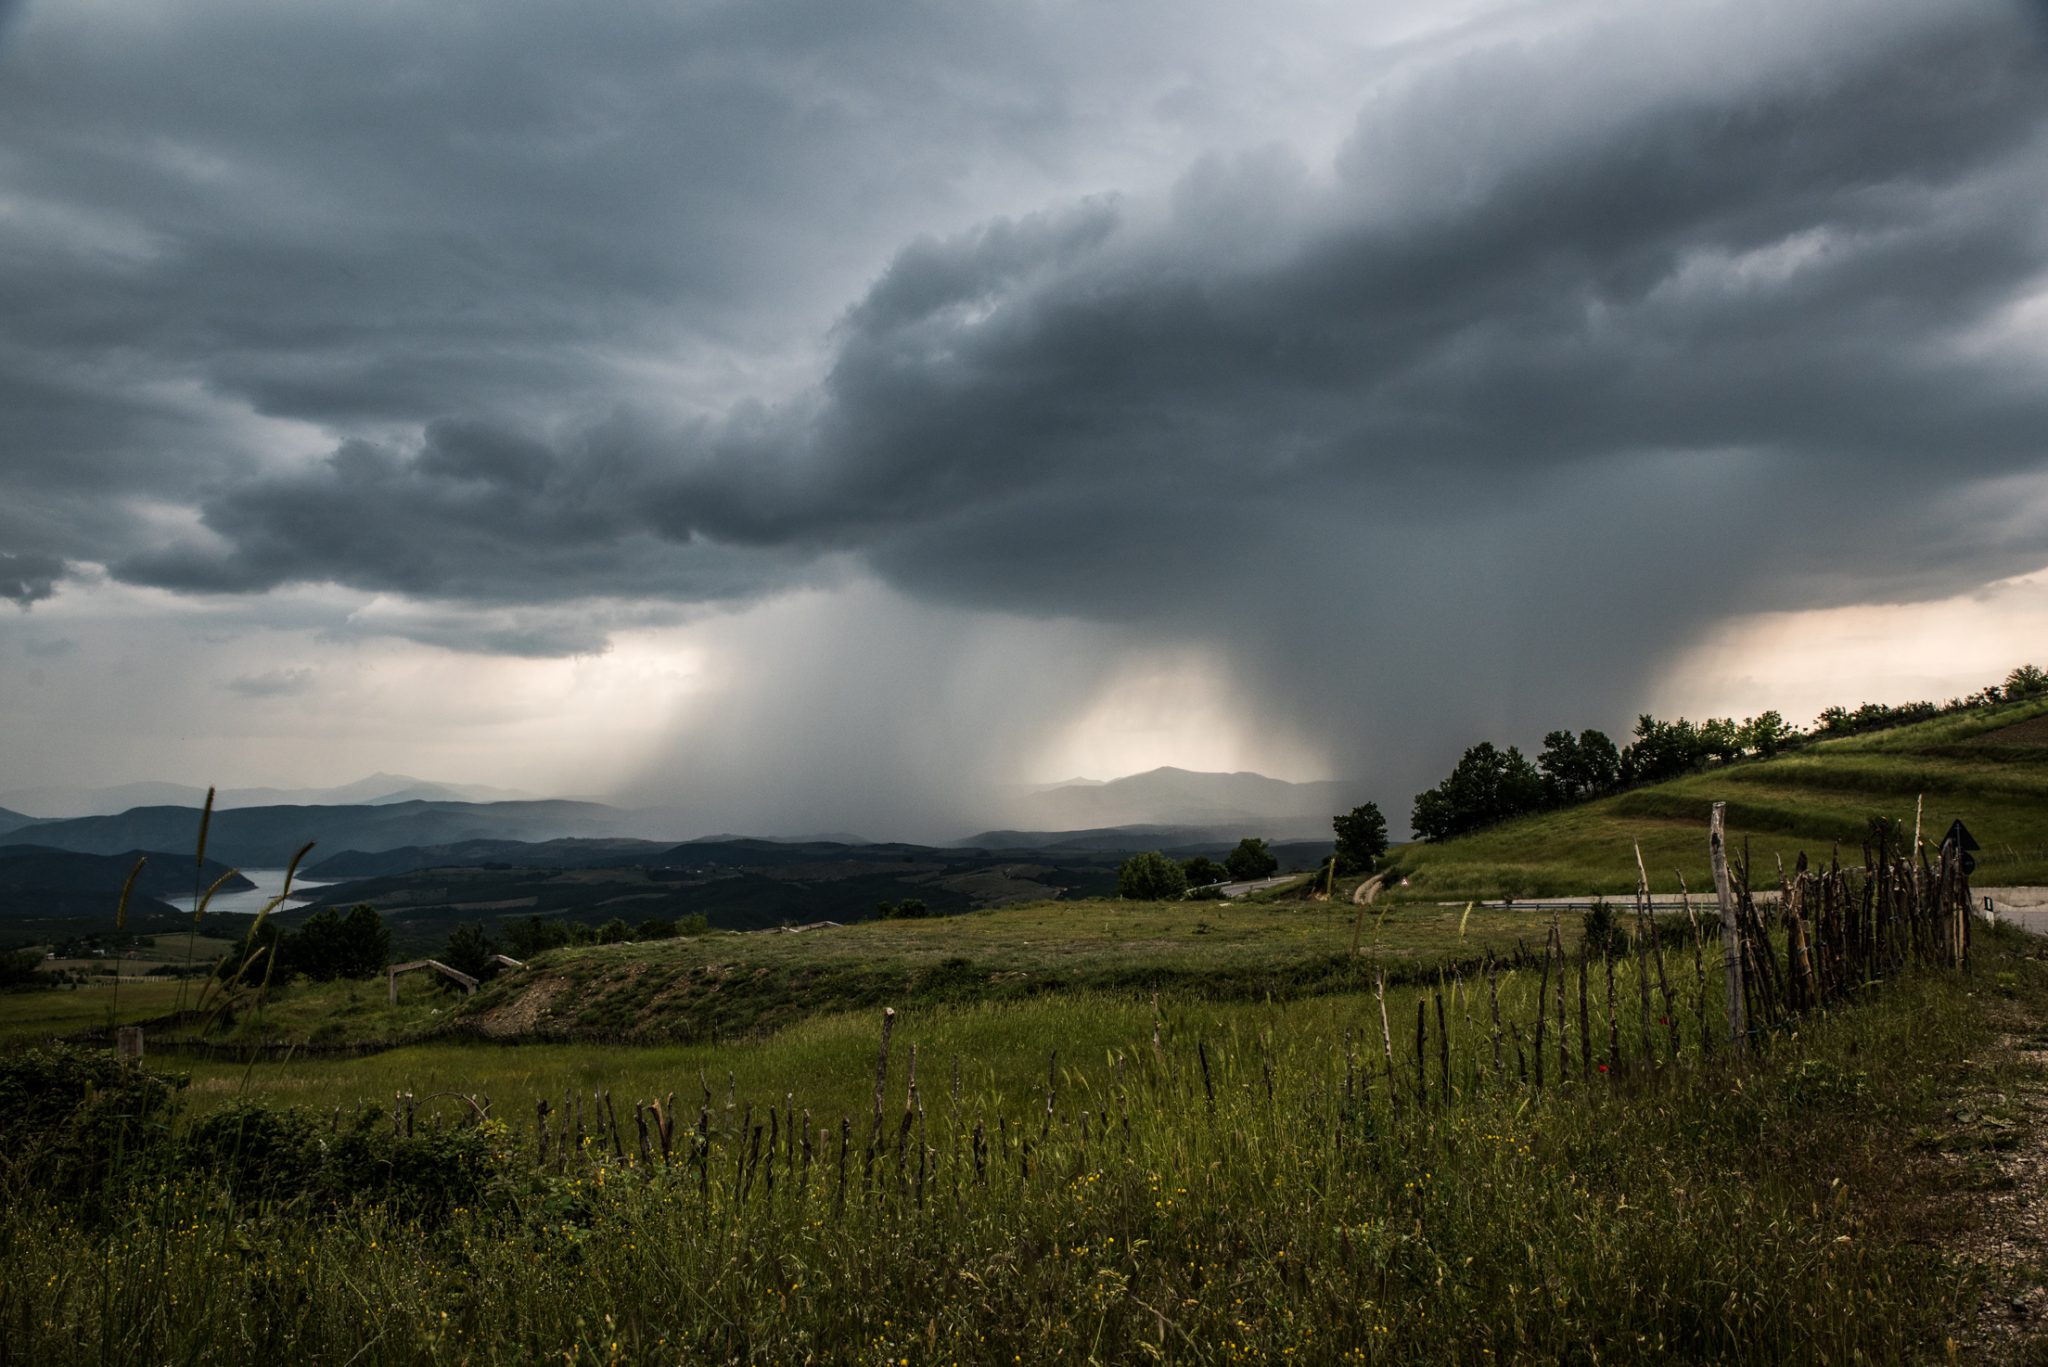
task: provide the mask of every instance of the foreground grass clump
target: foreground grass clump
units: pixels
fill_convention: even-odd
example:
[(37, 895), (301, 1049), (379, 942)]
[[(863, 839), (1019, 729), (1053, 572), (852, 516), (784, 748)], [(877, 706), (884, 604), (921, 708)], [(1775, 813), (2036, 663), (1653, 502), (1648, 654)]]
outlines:
[[(396, 1183), (405, 1147), (435, 1141), (432, 1126), (398, 1115), (188, 1120), (87, 1196), (62, 1201), (22, 1181), (0, 1215), (0, 1355), (12, 1360), (647, 1361), (1649, 1361), (1835, 1362), (1933, 1354), (1972, 1282), (1923, 1236), (1958, 1218), (1911, 1147), (1962, 1089), (1996, 1081), (1968, 1060), (1990, 1039), (1982, 987), (1995, 983), (2005, 1009), (2048, 1007), (2048, 976), (2014, 936), (1980, 941), (1976, 974), (1917, 971), (1801, 1021), (1744, 1070), (1701, 1048), (1714, 1016), (1681, 1003), (1681, 1047), (1667, 1048), (1662, 1016), (1639, 1028), (1629, 961), (1617, 962), (1618, 1025), (1603, 1020), (1598, 962), (1587, 1028), (1567, 1012), (1568, 1081), (1533, 1086), (1537, 974), (1505, 975), (1497, 1056), (1487, 983), (1388, 991), (1391, 1059), (1373, 995), (1169, 1012), (1161, 1027), (1076, 1049), (1032, 1003), (974, 1008), (984, 1029), (1016, 1010), (1020, 1052), (1061, 1049), (1029, 1080), (949, 1058), (949, 1016), (895, 1038), (879, 1106), (874, 1038), (850, 1086), (823, 1086), (778, 1039), (745, 1046), (790, 1066), (786, 1087), (674, 1078), (659, 1119), (622, 1099), (618, 1130), (601, 1125), (595, 1096), (556, 1097), (543, 1124), (530, 1099), (458, 1130), (468, 1180), (431, 1204)], [(372, 1156), (347, 1187), (291, 1180), (326, 1134), (357, 1135)]]

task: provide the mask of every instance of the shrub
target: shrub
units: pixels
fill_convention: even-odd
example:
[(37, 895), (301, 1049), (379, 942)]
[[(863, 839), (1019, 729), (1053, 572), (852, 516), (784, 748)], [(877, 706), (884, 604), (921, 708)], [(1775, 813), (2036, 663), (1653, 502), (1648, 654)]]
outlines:
[(393, 1133), (382, 1107), (365, 1107), (347, 1128), (332, 1133), (330, 1123), (298, 1107), (276, 1108), (242, 1102), (195, 1122), (178, 1150), (181, 1167), (215, 1178), (239, 1199), (295, 1202), (337, 1210), (359, 1202), (387, 1205), (409, 1218), (436, 1224), (461, 1207), (477, 1205), (491, 1189), (509, 1181), (504, 1127), (489, 1121), (399, 1136)]
[(39, 967), (42, 958), (41, 954), (33, 950), (19, 950), (0, 954), (0, 988), (15, 989), (49, 985), (48, 975), (41, 973)]
[(145, 1153), (166, 1136), (167, 1104), (186, 1079), (127, 1066), (109, 1053), (60, 1045), (28, 1052), (0, 1062), (0, 1152), (16, 1176), (57, 1195), (79, 1195), (99, 1188), (120, 1163)]
[(1603, 901), (1596, 901), (1593, 907), (1586, 912), (1583, 919), (1581, 940), (1582, 952), (1592, 958), (1612, 959), (1626, 957), (1631, 948), (1631, 937), (1612, 907)]

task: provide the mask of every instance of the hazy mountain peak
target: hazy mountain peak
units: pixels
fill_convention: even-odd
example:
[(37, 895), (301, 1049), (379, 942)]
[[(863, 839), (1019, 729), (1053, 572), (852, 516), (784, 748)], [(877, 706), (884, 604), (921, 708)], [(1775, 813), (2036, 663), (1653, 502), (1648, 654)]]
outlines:
[(1017, 826), (1042, 831), (1081, 830), (1136, 826), (1223, 828), (1244, 827), (1243, 833), (1270, 837), (1327, 833), (1331, 816), (1364, 800), (1357, 781), (1290, 782), (1247, 771), (1224, 773), (1195, 771), (1168, 765), (1106, 781), (1058, 785), (1029, 792), (1014, 806)]

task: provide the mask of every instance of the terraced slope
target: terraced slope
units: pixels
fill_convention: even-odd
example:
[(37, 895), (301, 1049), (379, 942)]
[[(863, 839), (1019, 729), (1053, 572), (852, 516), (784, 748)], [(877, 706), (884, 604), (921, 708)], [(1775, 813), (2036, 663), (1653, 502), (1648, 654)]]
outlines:
[(1394, 900), (1566, 896), (1584, 893), (1628, 894), (1635, 885), (1633, 845), (1640, 841), (1653, 889), (1677, 892), (1680, 872), (1694, 891), (1710, 886), (1704, 831), (1712, 801), (1727, 801), (1730, 832), (1748, 840), (1755, 861), (1775, 876), (1774, 858), (1825, 857), (1839, 841), (1846, 861), (1861, 862), (1861, 845), (1874, 817), (1903, 822), (1910, 830), (1917, 802), (1924, 802), (1923, 829), (1934, 839), (1959, 817), (1983, 845), (1976, 881), (1982, 885), (2048, 882), (2048, 699), (1981, 713), (1959, 715), (1863, 736), (1815, 743), (1789, 755), (1719, 767), (1574, 808), (1522, 819), (1444, 844), (1404, 846), (1394, 860), (1409, 884), (1389, 889)]

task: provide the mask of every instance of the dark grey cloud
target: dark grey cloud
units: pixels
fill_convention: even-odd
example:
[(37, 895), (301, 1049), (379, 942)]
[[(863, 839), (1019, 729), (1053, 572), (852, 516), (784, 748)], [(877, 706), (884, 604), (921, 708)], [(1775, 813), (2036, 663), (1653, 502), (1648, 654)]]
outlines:
[[(262, 588), (300, 578), (467, 598), (658, 592), (709, 600), (772, 584), (789, 555), (855, 547), (904, 585), (1009, 609), (1153, 612), (1188, 584), (1172, 567), (1219, 557), (1188, 548), (1189, 520), (1308, 517), (1334, 499), (1373, 516), (1452, 528), (1579, 480), (1587, 492), (1631, 482), (1615, 463), (1686, 457), (1717, 464), (1731, 486), (1853, 499), (1940, 459), (1946, 485), (2038, 469), (2048, 400), (2028, 364), (1959, 347), (2048, 264), (2036, 194), (2048, 93), (2041, 47), (2013, 10), (1969, 5), (1895, 18), (1826, 63), (1779, 60), (1710, 89), (1620, 91), (1589, 72), (1581, 102), (1517, 146), (1514, 104), (1555, 84), (1560, 61), (1597, 59), (1630, 31), (1554, 51), (1483, 53), (1367, 113), (1329, 180), (1305, 185), (1282, 152), (1196, 168), (1164, 207), (1095, 200), (908, 246), (839, 322), (829, 374), (811, 397), (675, 427), (617, 419), (554, 435), (476, 423), (434, 422), (409, 454), (353, 442), (312, 469), (226, 491), (203, 504), (224, 551), (169, 551), (125, 563), (129, 576), (181, 588)], [(1438, 170), (1459, 189), (1411, 195), (1412, 125), (1441, 115)], [(2032, 542), (1897, 573), (1909, 581), (1946, 564), (1958, 580), (2048, 549)], [(1256, 226), (1278, 183), (1296, 188), (1251, 250), (1232, 214)], [(1825, 563), (1849, 548), (1822, 530), (1804, 539)], [(1796, 546), (1772, 554), (1773, 574), (1801, 565)]]
[(0, 553), (0, 596), (25, 609), (35, 602), (52, 596), (57, 582), (64, 574), (66, 568), (63, 562), (53, 557), (31, 553)]
[(241, 697), (257, 699), (300, 695), (308, 691), (314, 683), (314, 672), (310, 667), (285, 667), (234, 677), (226, 682), (225, 688)]
[[(0, 350), (11, 499), (0, 550), (192, 595), (335, 584), (412, 603), (390, 629), (468, 650), (585, 653), (631, 615), (744, 602), (860, 566), (916, 598), (1031, 617), (1088, 617), (1145, 637), (1212, 643), (1246, 696), (1360, 756), (1417, 755), (1445, 738), (1366, 721), (1455, 695), (1444, 729), (1608, 720), (1676, 646), (1728, 611), (1932, 595), (2048, 563), (2048, 526), (1975, 518), (1989, 489), (2048, 481), (2048, 343), (2013, 311), (2048, 281), (2048, 74), (2039, 4), (1818, 0), (1809, 5), (1522, 6), (1358, 58), (1354, 129), (1333, 158), (1219, 134), (1235, 113), (1187, 45), (1139, 55), (1163, 9), (1096, 36), (1010, 11), (886, 5), (629, 6), (605, 20), (516, 4), (483, 28), (460, 13), (201, 6), (167, 39), (116, 52), (56, 25), (0, 101), (25, 136), (13, 191), (25, 206), (0, 298), (21, 339)], [(1121, 61), (1161, 126), (1193, 109), (1170, 184), (1089, 181)], [(182, 61), (220, 75), (201, 89), (151, 76)], [(7, 596), (49, 591), (55, 568)]]

